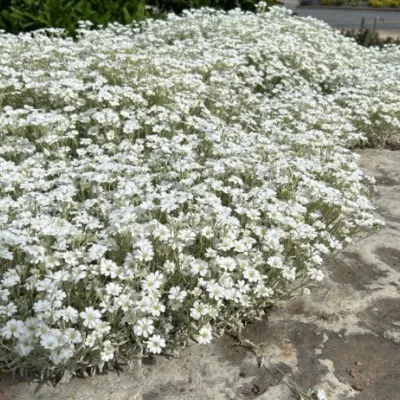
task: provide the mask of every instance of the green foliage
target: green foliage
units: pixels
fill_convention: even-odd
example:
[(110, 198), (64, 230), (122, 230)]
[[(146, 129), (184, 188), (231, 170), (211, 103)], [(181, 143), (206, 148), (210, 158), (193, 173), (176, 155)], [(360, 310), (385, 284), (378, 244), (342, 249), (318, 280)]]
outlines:
[(384, 39), (379, 36), (379, 33), (374, 30), (365, 27), (365, 21), (366, 20), (362, 19), (360, 26), (358, 30), (350, 29), (352, 30), (342, 31), (345, 36), (354, 38), (357, 43), (365, 47), (375, 46), (382, 47), (387, 44), (395, 44), (400, 45), (400, 38), (395, 39), (390, 37), (384, 38)]
[(376, 8), (385, 7), (390, 7), (395, 8), (400, 7), (400, 0), (368, 0), (368, 5), (372, 7), (378, 7)]
[[(50, 27), (64, 28), (70, 34), (74, 33), (79, 20), (91, 21), (95, 26), (107, 24), (111, 22), (118, 22), (122, 24), (127, 24), (151, 16), (160, 15), (160, 13), (171, 12), (180, 13), (185, 9), (205, 7), (212, 7), (218, 9), (228, 10), (239, 7), (247, 11), (255, 11), (256, 0), (81, 0), (77, 1), (71, 0), (0, 0), (0, 29), (15, 33)], [(268, 5), (277, 4), (278, 0), (274, 0)]]
[(12, 0), (4, 7), (0, 2), (0, 28), (13, 33), (50, 27), (65, 28), (70, 34), (74, 32), (79, 20), (88, 20), (92, 22), (96, 25), (102, 25), (112, 22), (118, 22), (124, 24), (129, 23), (135, 20), (143, 20), (148, 14), (145, 9), (145, 4), (143, 0), (81, 0), (77, 1), (69, 0)]

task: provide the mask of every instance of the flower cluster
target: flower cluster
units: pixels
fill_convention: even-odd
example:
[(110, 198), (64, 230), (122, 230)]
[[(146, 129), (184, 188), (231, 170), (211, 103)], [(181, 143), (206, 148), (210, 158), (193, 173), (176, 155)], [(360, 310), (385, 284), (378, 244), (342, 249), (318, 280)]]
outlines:
[(326, 257), (351, 242), (353, 235), (376, 224), (368, 197), (369, 181), (361, 172), (349, 147), (399, 129), (400, 50), (394, 46), (381, 50), (361, 48), (316, 20), (299, 18), (280, 8), (272, 8), (270, 12), (246, 13), (236, 10), (227, 13), (206, 9), (131, 26), (112, 25), (99, 31), (83, 24), (75, 41), (57, 30), (14, 36), (0, 32), (0, 276), (0, 354), (4, 368), (24, 367), (35, 371), (75, 371), (138, 355), (162, 352), (191, 339), (204, 344), (240, 320), (257, 316), (265, 306), (286, 296), (293, 287), (324, 279), (321, 267)]

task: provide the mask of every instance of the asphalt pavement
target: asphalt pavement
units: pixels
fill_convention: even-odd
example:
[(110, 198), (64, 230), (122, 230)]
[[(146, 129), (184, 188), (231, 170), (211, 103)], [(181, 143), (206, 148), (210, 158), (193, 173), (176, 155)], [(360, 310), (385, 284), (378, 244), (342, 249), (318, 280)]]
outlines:
[(380, 32), (389, 32), (394, 35), (400, 36), (400, 12), (375, 9), (367, 10), (326, 8), (327, 9), (308, 6), (306, 7), (297, 7), (298, 2), (294, 0), (283, 0), (285, 6), (292, 9), (296, 13), (301, 16), (311, 16), (324, 21), (333, 27), (338, 28), (350, 28), (358, 29), (363, 17), (365, 20), (366, 27), (373, 28), (375, 21), (376, 29)]

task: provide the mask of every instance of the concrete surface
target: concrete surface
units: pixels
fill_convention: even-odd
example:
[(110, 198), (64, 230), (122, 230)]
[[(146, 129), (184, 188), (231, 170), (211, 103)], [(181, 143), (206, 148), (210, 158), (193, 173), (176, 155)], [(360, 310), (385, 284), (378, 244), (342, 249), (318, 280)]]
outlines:
[(377, 20), (376, 27), (379, 32), (394, 32), (396, 36), (400, 36), (400, 12), (376, 9), (349, 9), (314, 7), (310, 6), (304, 7), (297, 7), (299, 3), (297, 0), (282, 0), (282, 2), (286, 7), (291, 9), (300, 16), (310, 16), (324, 21), (333, 27), (340, 29), (341, 28), (355, 29), (359, 28), (362, 18), (365, 18), (365, 27), (372, 29), (374, 25), (374, 19), (379, 17), (383, 20)]
[(400, 166), (400, 152), (387, 150), (361, 150), (360, 166), (377, 180), (377, 197), (378, 213), (386, 222), (386, 227), (348, 248), (327, 266), (328, 276), (323, 286), (313, 288), (310, 295), (303, 294), (279, 306), (274, 307), (263, 321), (250, 325), (243, 331), (243, 338), (256, 344), (264, 364), (258, 368), (256, 355), (240, 346), (235, 346), (235, 339), (227, 335), (208, 346), (193, 345), (181, 351), (180, 357), (169, 360), (163, 357), (154, 358), (121, 373), (113, 373), (84, 380), (76, 379), (56, 387), (48, 385), (39, 386), (33, 382), (20, 380), (14, 381), (7, 375), (1, 375), (1, 400), (171, 400), (291, 400), (298, 399), (299, 388), (306, 393), (311, 387), (324, 389), (328, 399), (385, 400), (400, 400)]

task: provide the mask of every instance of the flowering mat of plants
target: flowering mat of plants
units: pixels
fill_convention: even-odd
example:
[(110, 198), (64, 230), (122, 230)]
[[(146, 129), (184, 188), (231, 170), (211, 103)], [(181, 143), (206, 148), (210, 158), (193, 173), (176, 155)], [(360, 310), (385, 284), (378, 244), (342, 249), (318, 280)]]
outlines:
[[(112, 372), (87, 379), (73, 379), (57, 385), (39, 385), (28, 378), (13, 379), (9, 374), (0, 374), (0, 400), (226, 400), (346, 400), (354, 398), (358, 400), (397, 399), (400, 388), (400, 259), (400, 204), (399, 200), (400, 174), (400, 151), (367, 149), (361, 151), (360, 166), (367, 174), (376, 177), (378, 195), (376, 202), (380, 216), (387, 224), (379, 231), (348, 247), (326, 265), (324, 282), (314, 287), (309, 295), (305, 293), (273, 307), (263, 320), (247, 326), (241, 334), (245, 346), (238, 346), (236, 338), (225, 335), (206, 346), (200, 344), (188, 346), (173, 357), (159, 357), (136, 363), (122, 372)], [(260, 365), (255, 354), (262, 360)], [(248, 347), (251, 342), (257, 347)]]
[(192, 340), (205, 345), (225, 331), (262, 315), (266, 307), (291, 296), (292, 292), (324, 278), (323, 265), (330, 256), (351, 243), (356, 235), (379, 224), (369, 199), (372, 180), (359, 170), (356, 155), (349, 148), (365, 144), (383, 144), (400, 126), (400, 47), (392, 46), (382, 50), (362, 48), (315, 19), (293, 17), (288, 10), (276, 7), (265, 13), (261, 7), (257, 15), (236, 10), (226, 13), (205, 9), (129, 27), (116, 25), (94, 31), (84, 22), (75, 41), (56, 30), (17, 35), (0, 34), (0, 259), (0, 363), (3, 370), (39, 373), (42, 378), (99, 371), (148, 354), (167, 354)]

